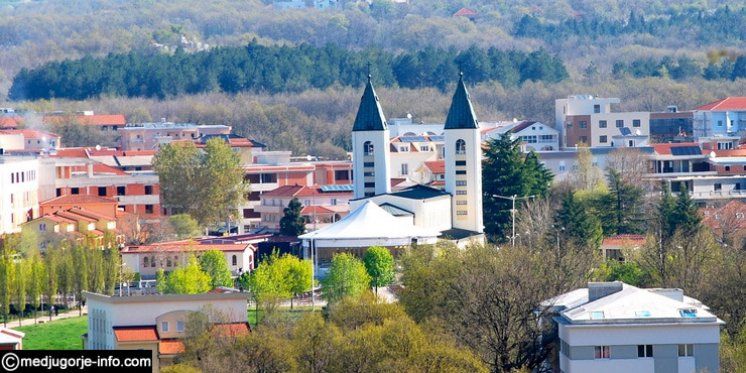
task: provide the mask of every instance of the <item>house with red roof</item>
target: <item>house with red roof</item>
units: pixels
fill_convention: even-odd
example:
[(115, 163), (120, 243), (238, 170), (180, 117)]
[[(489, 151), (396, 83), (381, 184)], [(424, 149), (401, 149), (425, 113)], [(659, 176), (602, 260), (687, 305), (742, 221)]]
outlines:
[(253, 270), (255, 265), (255, 253), (259, 242), (267, 241), (267, 236), (256, 236), (258, 237), (237, 242), (213, 240), (186, 240), (170, 241), (145, 245), (138, 245), (128, 246), (121, 250), (122, 261), (131, 270), (139, 274), (141, 279), (146, 280), (155, 279), (157, 271), (162, 269), (168, 273), (186, 264), (191, 256), (200, 257), (205, 251), (218, 250), (224, 254), (233, 276), (238, 276), (244, 272)]
[(470, 8), (463, 7), (456, 12), (451, 16), (456, 17), (463, 17), (473, 21), (476, 19), (479, 14), (477, 11)]
[(43, 116), (42, 122), (47, 125), (52, 125), (75, 124), (97, 128), (102, 131), (114, 131), (126, 125), (126, 117), (122, 114), (96, 114), (92, 111), (82, 111), (84, 112), (71, 113), (57, 112), (53, 113), (49, 113)]
[(185, 351), (183, 340), (187, 335), (190, 324), (187, 320), (196, 313), (202, 313), (210, 323), (210, 332), (217, 338), (237, 338), (252, 332), (247, 318), (247, 298), (246, 293), (232, 292), (212, 292), (203, 294), (183, 295), (161, 295), (111, 296), (95, 293), (85, 292), (88, 310), (88, 331), (83, 336), (84, 347), (88, 350), (151, 350), (153, 358), (153, 371), (158, 372), (162, 367), (172, 364), (177, 356)]
[(646, 241), (646, 237), (642, 235), (630, 234), (621, 234), (613, 236), (603, 238), (603, 240), (600, 248), (605, 260), (615, 260), (624, 261), (624, 250), (637, 250), (643, 246)]
[[(104, 247), (108, 245), (117, 245), (122, 243), (124, 238), (117, 228), (117, 223), (120, 215), (116, 209), (116, 201), (112, 200), (85, 202), (81, 203), (74, 201), (78, 196), (63, 196), (47, 202), (42, 210), (40, 206), (41, 213), (39, 217), (23, 224), (21, 229), (36, 233), (39, 238), (39, 248), (43, 250), (51, 243), (67, 239), (80, 242), (85, 242), (96, 247)], [(107, 235), (113, 242), (106, 242)], [(85, 196), (82, 200), (88, 199), (93, 196)]]
[(298, 184), (282, 186), (260, 195), (260, 204), (253, 209), (261, 214), (261, 225), (271, 231), (279, 231), (280, 221), (284, 215), (284, 210), (293, 199), (298, 199), (302, 206), (301, 215), (306, 219), (307, 229), (312, 230), (320, 228), (341, 219), (349, 213), (349, 200), (353, 198), (352, 185), (341, 185), (307, 186)]
[(727, 97), (698, 107), (693, 110), (693, 132), (695, 138), (722, 137), (743, 137), (746, 133), (746, 97)]
[(32, 129), (0, 129), (0, 147), (6, 151), (51, 152), (59, 148), (61, 143), (61, 136), (47, 131)]

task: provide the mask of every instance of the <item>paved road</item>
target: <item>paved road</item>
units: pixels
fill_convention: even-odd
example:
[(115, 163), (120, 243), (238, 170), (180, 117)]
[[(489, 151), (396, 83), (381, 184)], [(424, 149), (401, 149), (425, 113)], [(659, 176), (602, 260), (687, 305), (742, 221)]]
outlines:
[[(23, 319), (20, 326), (34, 325), (41, 322), (46, 323), (50, 322), (48, 312), (42, 312), (44, 313), (39, 312), (36, 321), (32, 318), (27, 319)], [(75, 317), (79, 317), (79, 311), (76, 309), (74, 309), (69, 311), (60, 313), (57, 315), (52, 317), (52, 321), (69, 318)], [(14, 328), (19, 326), (18, 320), (13, 320), (7, 323), (9, 328)], [(86, 307), (83, 307), (83, 311), (84, 315), (87, 312)]]

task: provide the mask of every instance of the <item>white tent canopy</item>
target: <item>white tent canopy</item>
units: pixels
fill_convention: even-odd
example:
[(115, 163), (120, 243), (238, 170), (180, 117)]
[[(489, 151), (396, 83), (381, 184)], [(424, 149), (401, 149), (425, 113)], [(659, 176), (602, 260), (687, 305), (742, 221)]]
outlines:
[(411, 244), (414, 238), (419, 244), (426, 244), (435, 243), (440, 232), (430, 229), (415, 226), (410, 222), (404, 221), (393, 216), (371, 201), (367, 201), (341, 220), (324, 228), (298, 236), (307, 244), (312, 240), (317, 248), (326, 247), (367, 247), (376, 245), (383, 246), (399, 246)]

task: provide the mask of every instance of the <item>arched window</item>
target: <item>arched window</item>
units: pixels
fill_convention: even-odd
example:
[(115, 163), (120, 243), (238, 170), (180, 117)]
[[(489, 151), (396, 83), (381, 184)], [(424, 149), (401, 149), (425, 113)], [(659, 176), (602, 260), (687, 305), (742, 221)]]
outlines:
[(365, 156), (370, 156), (374, 154), (374, 146), (370, 141), (366, 141), (363, 145), (364, 153)]
[(236, 255), (232, 255), (232, 265), (235, 266), (237, 265), (237, 257)]
[(455, 153), (458, 155), (459, 154), (465, 154), (466, 152), (466, 144), (464, 140), (460, 139), (456, 141)]

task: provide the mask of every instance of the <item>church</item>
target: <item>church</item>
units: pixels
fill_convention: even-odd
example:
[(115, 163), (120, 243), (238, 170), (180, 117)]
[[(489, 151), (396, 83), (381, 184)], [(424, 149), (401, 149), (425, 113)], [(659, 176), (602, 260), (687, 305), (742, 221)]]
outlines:
[(354, 199), (350, 201), (350, 214), (337, 222), (321, 229), (300, 236), (307, 258), (313, 253), (314, 260), (321, 266), (329, 262), (335, 253), (346, 252), (362, 255), (369, 246), (382, 246), (394, 251), (416, 244), (433, 244), (439, 240), (449, 240), (461, 246), (474, 242), (484, 242), (482, 207), (482, 156), (480, 128), (466, 87), (461, 74), (445, 122), (444, 133), (445, 191), (422, 185), (415, 185), (392, 191), (390, 169), (390, 136), (388, 124), (369, 75), (352, 130)]

